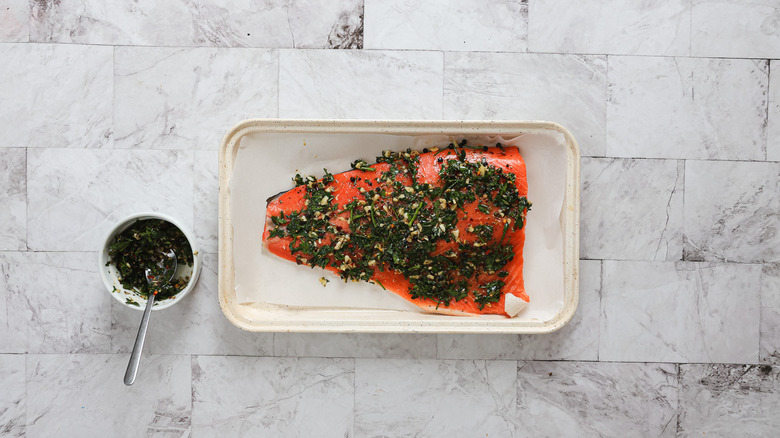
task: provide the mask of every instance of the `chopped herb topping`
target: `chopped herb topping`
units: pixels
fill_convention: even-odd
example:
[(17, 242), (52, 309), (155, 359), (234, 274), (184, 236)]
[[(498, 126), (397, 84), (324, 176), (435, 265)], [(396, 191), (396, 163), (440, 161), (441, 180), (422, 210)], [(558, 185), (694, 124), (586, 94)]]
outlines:
[[(353, 189), (354, 196), (336, 201), (333, 194), (335, 177), (326, 170), (323, 178), (295, 175), (296, 186), (305, 186), (303, 208), (273, 216), (270, 238), (290, 238), (289, 248), (298, 263), (314, 267), (336, 267), (342, 279), (370, 281), (384, 287), (374, 276), (378, 272), (390, 270), (400, 273), (410, 281), (409, 293), (414, 298), (429, 299), (443, 307), (471, 296), (481, 309), (500, 300), (505, 282), (498, 279), (510, 275), (503, 269), (514, 256), (514, 246), (506, 237), (509, 231), (522, 229), (531, 203), (518, 192), (514, 174), (503, 168), (489, 164), (485, 157), (488, 153), (482, 145), (468, 147), (465, 139), (457, 144), (453, 142), (445, 149), (431, 148), (429, 153), (442, 154), (435, 159), (439, 177), (439, 184), (424, 183), (418, 176), (420, 153), (409, 149), (401, 152), (384, 151), (373, 166), (363, 160), (354, 161), (351, 168), (363, 172), (376, 172), (369, 181), (353, 175), (336, 184)], [(488, 225), (484, 223), (461, 230), (458, 226), (467, 218), (467, 211), (476, 211), (491, 218)], [(466, 148), (474, 151), (469, 161)]]
[[(146, 279), (145, 268), (155, 269), (159, 262), (165, 259), (163, 253), (172, 249), (176, 254), (178, 264), (191, 266), (193, 261), (193, 253), (187, 238), (176, 226), (169, 222), (157, 219), (137, 220), (133, 225), (117, 235), (109, 247), (109, 261), (106, 265), (112, 264), (117, 268), (119, 281), (125, 290), (134, 291), (146, 299), (152, 290)], [(156, 300), (162, 300), (170, 298), (185, 288), (189, 281), (189, 277), (175, 277), (168, 282), (156, 284), (153, 288), (156, 292)], [(127, 297), (127, 304), (138, 305), (131, 299)]]
[(355, 162), (351, 163), (351, 167), (354, 169), (364, 171), (375, 171), (375, 169), (370, 166), (366, 161), (362, 160), (356, 160)]

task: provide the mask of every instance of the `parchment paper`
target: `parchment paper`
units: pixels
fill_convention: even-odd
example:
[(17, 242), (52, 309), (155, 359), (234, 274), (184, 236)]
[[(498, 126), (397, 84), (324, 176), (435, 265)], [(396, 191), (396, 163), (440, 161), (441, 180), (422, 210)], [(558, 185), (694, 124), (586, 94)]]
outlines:
[[(267, 133), (247, 135), (241, 139), (230, 183), (231, 217), (234, 228), (235, 294), (239, 303), (266, 303), (302, 307), (391, 309), (401, 311), (419, 312), (418, 308), (392, 293), (365, 282), (344, 282), (336, 275), (318, 268), (313, 269), (278, 258), (263, 249), (262, 240), (267, 198), (294, 187), (291, 178), (298, 172), (322, 177), (324, 167), (333, 173), (350, 170), (350, 163), (361, 157), (370, 162), (384, 150), (422, 149), (426, 147), (447, 145), (452, 140), (468, 139), (470, 144), (494, 144), (499, 141), (503, 144), (518, 147), (526, 162), (529, 188), (528, 198), (534, 204), (527, 217), (524, 272), (527, 292), (530, 297), (530, 306), (516, 318), (549, 320), (563, 307), (564, 290), (563, 275), (563, 239), (561, 221), (565, 183), (566, 154), (564, 136), (556, 132), (538, 131), (511, 138), (496, 136), (413, 136), (378, 134), (327, 134)], [(331, 280), (325, 288), (319, 283), (320, 276)]]

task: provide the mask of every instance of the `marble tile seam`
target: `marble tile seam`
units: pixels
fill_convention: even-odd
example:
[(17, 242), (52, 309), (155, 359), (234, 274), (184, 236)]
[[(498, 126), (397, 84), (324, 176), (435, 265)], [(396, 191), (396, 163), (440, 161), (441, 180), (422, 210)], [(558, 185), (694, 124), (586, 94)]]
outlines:
[[(282, 355), (264, 356), (237, 354), (148, 353), (143, 353), (143, 357), (187, 357), (196, 358), (200, 357), (219, 358), (231, 358), (284, 359), (340, 359), (357, 361), (369, 361), (426, 362), (503, 362), (528, 363), (576, 363), (593, 364), (602, 363), (607, 364), (658, 365), (662, 364), (675, 366), (692, 365), (719, 366), (725, 365), (734, 366), (743, 366), (753, 368), (767, 365), (774, 366), (774, 364), (762, 362), (755, 363), (737, 362), (707, 362), (697, 361), (685, 362), (673, 361), (669, 362), (663, 361), (642, 361), (578, 360), (556, 359), (478, 359), (466, 358), (462, 359), (442, 358), (403, 358), (397, 357), (389, 358), (343, 356), (318, 356), (302, 355), (298, 356)], [(59, 352), (41, 353), (0, 352), (0, 356), (95, 356), (104, 357), (113, 356), (118, 357), (125, 356), (129, 357), (130, 353), (107, 353), (101, 352), (87, 353), (83, 352), (63, 353)]]
[(644, 58), (665, 58), (743, 60), (765, 60), (769, 61), (780, 60), (780, 57), (745, 57), (723, 56), (677, 55), (638, 54), (620, 53), (574, 52), (552, 51), (516, 51), (474, 50), (464, 51), (429, 49), (343, 49), (321, 48), (300, 48), (276, 46), (227, 46), (205, 45), (149, 45), (127, 44), (104, 44), (61, 42), (31, 42), (0, 42), (0, 46), (7, 45), (47, 45), (92, 46), (123, 48), (127, 47), (150, 48), (211, 49), (241, 50), (246, 49), (306, 51), (319, 51), (328, 52), (332, 51), (355, 52), (363, 51), (374, 52), (429, 52), (452, 53), (511, 54), (581, 56), (633, 57)]

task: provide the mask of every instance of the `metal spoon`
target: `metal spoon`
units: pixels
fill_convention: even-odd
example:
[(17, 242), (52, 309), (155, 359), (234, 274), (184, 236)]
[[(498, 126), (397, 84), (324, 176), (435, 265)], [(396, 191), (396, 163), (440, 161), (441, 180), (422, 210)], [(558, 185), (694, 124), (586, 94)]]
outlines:
[[(130, 359), (124, 378), (124, 384), (128, 386), (132, 385), (135, 380), (139, 364), (152, 309), (154, 304), (156, 293), (150, 293), (147, 299), (147, 302)], [(162, 283), (169, 282), (174, 276), (177, 266), (177, 258), (174, 250), (170, 250), (162, 254), (166, 257), (156, 264), (160, 274), (154, 275), (152, 268), (146, 268), (145, 273), (149, 285), (158, 285)]]

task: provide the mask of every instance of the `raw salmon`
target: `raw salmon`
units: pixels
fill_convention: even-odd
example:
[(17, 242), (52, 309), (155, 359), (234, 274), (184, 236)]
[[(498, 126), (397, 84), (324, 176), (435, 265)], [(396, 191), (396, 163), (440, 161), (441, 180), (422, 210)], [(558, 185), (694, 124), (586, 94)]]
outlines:
[(353, 163), (353, 170), (320, 178), (296, 176), (297, 187), (269, 201), (263, 241), (270, 252), (284, 259), (334, 272), (346, 280), (363, 280), (376, 284), (431, 312), (452, 315), (500, 314), (511, 317), (523, 310), (529, 301), (523, 282), (523, 251), (526, 214), (531, 205), (527, 198), (527, 183), (525, 163), (516, 147), (465, 146), (465, 141), (439, 150), (385, 152), (373, 165), (360, 160)]

